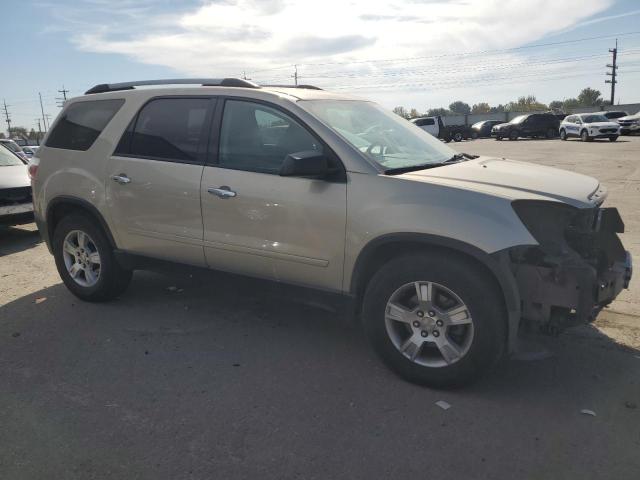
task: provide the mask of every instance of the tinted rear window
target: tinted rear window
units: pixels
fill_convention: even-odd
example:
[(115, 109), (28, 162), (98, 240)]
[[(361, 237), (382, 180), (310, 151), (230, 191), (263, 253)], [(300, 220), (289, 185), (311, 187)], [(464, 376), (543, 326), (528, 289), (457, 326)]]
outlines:
[(46, 144), (49, 147), (84, 151), (89, 149), (109, 122), (124, 103), (124, 99), (115, 99), (113, 100), (102, 100), (78, 102), (71, 105), (65, 110), (48, 137)]
[(127, 155), (145, 158), (192, 163), (202, 163), (204, 151), (203, 140), (206, 134), (206, 118), (212, 100), (205, 98), (162, 98), (150, 101), (140, 111), (134, 124), (131, 124), (123, 136), (114, 154), (121, 155)]

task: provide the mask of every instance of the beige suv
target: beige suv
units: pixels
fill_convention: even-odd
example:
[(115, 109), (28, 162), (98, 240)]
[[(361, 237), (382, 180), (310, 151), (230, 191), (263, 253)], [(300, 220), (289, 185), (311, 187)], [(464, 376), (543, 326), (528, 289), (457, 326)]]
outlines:
[(304, 286), (349, 301), (382, 360), (408, 380), (431, 385), (459, 384), (476, 376), (505, 353), (514, 352), (520, 321), (529, 320), (548, 330), (593, 320), (601, 308), (611, 302), (631, 279), (631, 261), (616, 235), (625, 228), (616, 210), (600, 207), (607, 193), (595, 179), (569, 172), (498, 158), (479, 157), (457, 153), (411, 123), (370, 102), (331, 93), (312, 87), (262, 87), (239, 79), (189, 79), (99, 85), (67, 103), (30, 166), (37, 224), (54, 256), (62, 280), (75, 295), (87, 301), (111, 300), (124, 292), (135, 269), (147, 264), (148, 259), (170, 261)]

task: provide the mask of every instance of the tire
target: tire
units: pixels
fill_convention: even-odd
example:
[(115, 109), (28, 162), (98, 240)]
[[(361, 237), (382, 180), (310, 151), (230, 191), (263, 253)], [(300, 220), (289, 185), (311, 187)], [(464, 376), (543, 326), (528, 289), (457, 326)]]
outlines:
[(496, 141), (500, 141), (504, 138), (502, 136), (498, 135), (496, 137)]
[(586, 142), (592, 141), (588, 134), (588, 131), (583, 129), (580, 135), (581, 141)]
[(560, 132), (560, 138), (562, 141), (566, 141), (567, 139), (567, 135), (565, 130), (563, 129), (561, 129)]
[(553, 128), (549, 128), (546, 132), (546, 137), (547, 139), (551, 139), (555, 138), (556, 134), (556, 132)]
[[(409, 255), (396, 258), (383, 265), (373, 276), (367, 287), (363, 302), (363, 326), (374, 349), (388, 367), (410, 382), (435, 387), (449, 387), (463, 385), (481, 376), (502, 357), (506, 342), (506, 316), (500, 294), (491, 279), (473, 263), (455, 255), (430, 253)], [(471, 323), (464, 325), (438, 326), (439, 316), (432, 311), (429, 303), (422, 304), (428, 311), (413, 310), (406, 304), (402, 315), (409, 315), (401, 321), (391, 320), (387, 310), (389, 301), (416, 301), (417, 293), (413, 282), (424, 282), (421, 291), (430, 283), (437, 299), (442, 299), (444, 295), (454, 294), (447, 299), (458, 298), (467, 309), (464, 317), (455, 321)], [(404, 353), (400, 350), (406, 345), (403, 333), (418, 342), (423, 342), (420, 347)], [(437, 341), (456, 346), (460, 354), (457, 358), (446, 346), (436, 346)], [(453, 343), (461, 338), (461, 331), (465, 339), (463, 344)], [(402, 296), (406, 288), (412, 299)], [(409, 358), (412, 354), (416, 354), (414, 359)]]
[(455, 132), (453, 135), (453, 140), (456, 142), (460, 142), (463, 140), (463, 136), (461, 132)]
[(509, 140), (514, 141), (518, 140), (519, 136), (519, 132), (516, 130), (514, 130), (509, 133)]
[(609, 141), (614, 142), (618, 139), (618, 135), (611, 135), (613, 136), (609, 136)]
[[(56, 266), (60, 276), (67, 287), (74, 295), (83, 300), (91, 302), (107, 301), (115, 298), (124, 292), (128, 286), (132, 276), (132, 271), (124, 269), (117, 263), (111, 246), (102, 228), (93, 220), (87, 216), (80, 214), (72, 214), (63, 218), (55, 228), (52, 245)], [(67, 240), (70, 247), (77, 246), (73, 255), (64, 249)], [(81, 261), (86, 266), (82, 269), (75, 268)], [(70, 272), (74, 267), (76, 272), (75, 280)], [(90, 277), (88, 271), (92, 272)]]
[(476, 139), (479, 137), (478, 132), (474, 131), (473, 131), (471, 135), (471, 138), (475, 140)]

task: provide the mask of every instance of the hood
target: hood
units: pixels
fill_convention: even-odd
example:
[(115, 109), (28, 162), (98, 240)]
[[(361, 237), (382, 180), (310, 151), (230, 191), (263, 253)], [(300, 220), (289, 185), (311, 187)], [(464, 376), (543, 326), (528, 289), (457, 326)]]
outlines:
[(588, 123), (584, 124), (584, 126), (588, 126), (590, 128), (594, 128), (592, 127), (599, 128), (618, 128), (619, 124), (615, 122), (610, 121), (608, 122), (598, 122)]
[(28, 174), (27, 165), (17, 165), (15, 166), (0, 166), (0, 189), (26, 187), (30, 187), (30, 180)]
[(640, 119), (640, 112), (638, 112), (635, 114), (617, 118), (616, 120), (618, 121), (625, 120), (636, 120)]
[(513, 200), (522, 199), (530, 199), (558, 201), (580, 208), (589, 207), (605, 199), (606, 193), (597, 180), (591, 177), (559, 169), (511, 160), (486, 157), (435, 168), (402, 174), (397, 177), (409, 180), (435, 184), (476, 191)]
[(498, 129), (505, 128), (511, 125), (509, 122), (504, 122), (506, 123), (502, 123), (494, 125), (492, 128), (496, 128)]

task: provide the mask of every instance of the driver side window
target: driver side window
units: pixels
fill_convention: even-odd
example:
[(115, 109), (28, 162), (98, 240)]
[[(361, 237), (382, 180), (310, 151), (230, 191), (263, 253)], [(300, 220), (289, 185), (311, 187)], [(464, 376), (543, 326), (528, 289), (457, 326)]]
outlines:
[(265, 105), (248, 101), (234, 100), (227, 100), (225, 104), (220, 135), (219, 166), (225, 168), (273, 174), (278, 174), (286, 156), (293, 153), (304, 151), (311, 151), (322, 152), (323, 148), (319, 141), (297, 122), (287, 115), (278, 110)]

